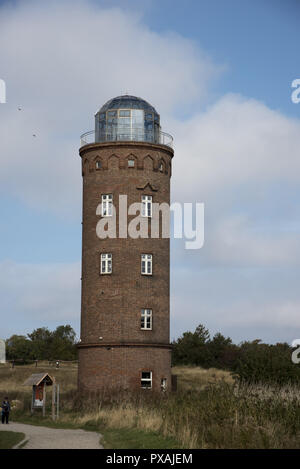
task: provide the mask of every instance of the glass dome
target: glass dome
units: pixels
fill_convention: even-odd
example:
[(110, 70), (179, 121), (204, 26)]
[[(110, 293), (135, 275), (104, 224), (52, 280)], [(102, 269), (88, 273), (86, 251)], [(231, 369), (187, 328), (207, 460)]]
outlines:
[(141, 98), (128, 95), (124, 95), (113, 98), (103, 105), (95, 115), (95, 142), (122, 140), (128, 141), (146, 141), (156, 143), (160, 143), (160, 117), (153, 106)]

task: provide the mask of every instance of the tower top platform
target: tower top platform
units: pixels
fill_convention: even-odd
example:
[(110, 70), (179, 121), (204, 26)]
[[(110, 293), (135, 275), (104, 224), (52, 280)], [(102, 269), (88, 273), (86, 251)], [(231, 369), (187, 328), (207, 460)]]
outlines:
[(81, 136), (81, 146), (93, 143), (122, 141), (143, 142), (166, 145), (172, 148), (173, 140), (171, 135), (161, 131), (160, 120), (160, 116), (152, 105), (142, 98), (130, 95), (122, 95), (111, 99), (104, 104), (95, 114), (95, 130), (86, 133)]

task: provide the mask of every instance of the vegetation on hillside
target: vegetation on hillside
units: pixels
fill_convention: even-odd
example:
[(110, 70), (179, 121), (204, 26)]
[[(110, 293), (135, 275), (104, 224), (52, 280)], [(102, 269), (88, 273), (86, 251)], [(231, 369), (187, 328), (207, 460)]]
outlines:
[(293, 363), (291, 358), (293, 350), (287, 343), (267, 344), (261, 342), (261, 340), (247, 341), (243, 342), (238, 345), (234, 344), (230, 338), (218, 333), (211, 338), (209, 332), (203, 325), (199, 325), (194, 332), (186, 332), (173, 343), (173, 350), (172, 357), (173, 365), (188, 365), (199, 366), (203, 368), (216, 368), (231, 371), (236, 378), (242, 382), (255, 383), (294, 384), (300, 384), (300, 365)]

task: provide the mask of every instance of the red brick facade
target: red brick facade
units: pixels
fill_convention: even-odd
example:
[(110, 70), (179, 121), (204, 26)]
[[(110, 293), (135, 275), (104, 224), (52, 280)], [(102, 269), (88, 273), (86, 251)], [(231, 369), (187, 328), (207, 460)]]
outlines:
[[(152, 390), (159, 390), (163, 379), (167, 379), (167, 388), (171, 389), (171, 376), (169, 332), (169, 239), (160, 237), (155, 239), (147, 238), (133, 239), (129, 237), (120, 240), (118, 236), (119, 195), (128, 195), (127, 205), (141, 201), (141, 195), (151, 195), (153, 203), (170, 203), (170, 185), (172, 149), (163, 145), (138, 142), (111, 142), (86, 145), (79, 150), (82, 161), (83, 187), (82, 274), (81, 339), (79, 347), (79, 389), (95, 390), (112, 387), (132, 389), (141, 389), (141, 371), (152, 371)], [(96, 209), (100, 203), (102, 194), (112, 194), (117, 216), (117, 238), (99, 239), (96, 233), (96, 225), (102, 216), (96, 214)], [(112, 253), (112, 274), (100, 275), (100, 253)], [(141, 254), (153, 254), (153, 271), (151, 276), (141, 275)], [(153, 318), (152, 330), (141, 330), (141, 308), (152, 309)], [(135, 163), (134, 167), (128, 167), (128, 159), (134, 159)], [(128, 216), (128, 223), (137, 215)]]

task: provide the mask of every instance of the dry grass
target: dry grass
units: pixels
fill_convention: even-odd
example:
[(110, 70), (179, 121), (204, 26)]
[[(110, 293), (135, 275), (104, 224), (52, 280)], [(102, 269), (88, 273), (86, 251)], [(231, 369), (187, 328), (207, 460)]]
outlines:
[(183, 390), (200, 390), (204, 388), (209, 385), (213, 385), (221, 383), (233, 384), (234, 382), (230, 372), (213, 368), (208, 369), (204, 369), (199, 367), (193, 366), (177, 366), (172, 368), (172, 374), (178, 375), (178, 389)]
[(18, 365), (12, 368), (10, 364), (0, 365), (0, 394), (7, 394), (16, 398), (17, 398), (17, 395), (30, 394), (32, 389), (23, 386), (24, 381), (32, 374), (45, 372), (51, 374), (61, 386), (65, 392), (76, 391), (77, 387), (77, 364), (65, 365), (67, 364), (61, 365), (59, 369), (56, 369), (55, 366), (51, 365), (47, 362), (39, 362), (39, 366), (31, 365)]
[(25, 410), (17, 412), (21, 419), (28, 412), (31, 390), (20, 386), (31, 373), (45, 371), (54, 376), (61, 386), (61, 407), (60, 422), (73, 426), (91, 426), (112, 429), (135, 429), (145, 432), (156, 432), (165, 437), (170, 437), (179, 442), (180, 447), (188, 448), (300, 448), (300, 394), (297, 386), (236, 385), (229, 372), (215, 369), (204, 370), (198, 367), (174, 367), (172, 372), (178, 376), (178, 392), (168, 395), (154, 395), (142, 393), (127, 395), (121, 393), (87, 396), (82, 400), (76, 391), (77, 372), (76, 365), (61, 368), (57, 370), (46, 363), (38, 368), (31, 366), (19, 366), (12, 369), (6, 366), (0, 366), (0, 395), (8, 394), (10, 398), (19, 400), (18, 407)]
[(76, 417), (73, 422), (81, 426), (93, 422), (104, 424), (107, 428), (137, 428), (146, 431), (157, 432), (166, 437), (175, 437), (182, 447), (187, 448), (195, 448), (197, 439), (197, 435), (191, 431), (188, 425), (188, 421), (180, 427), (180, 432), (176, 431), (175, 426), (171, 427), (168, 421), (165, 420), (159, 409), (151, 409), (141, 403), (138, 407), (131, 402), (124, 404), (119, 404), (111, 408), (101, 408), (96, 412), (90, 413)]

